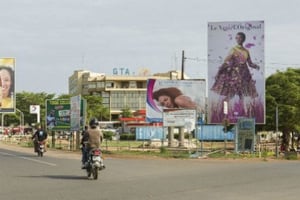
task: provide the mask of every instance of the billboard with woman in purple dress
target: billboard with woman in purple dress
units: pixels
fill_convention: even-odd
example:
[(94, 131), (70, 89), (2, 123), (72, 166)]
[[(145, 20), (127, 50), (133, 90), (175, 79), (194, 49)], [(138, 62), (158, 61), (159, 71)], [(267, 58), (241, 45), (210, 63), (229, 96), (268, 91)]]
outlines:
[[(247, 22), (220, 22), (208, 24), (208, 112), (208, 122), (212, 124), (222, 123), (225, 118), (231, 123), (236, 123), (240, 117), (255, 118), (256, 123), (265, 123), (265, 90), (264, 67), (264, 21), (249, 21)], [(227, 105), (225, 112), (224, 105)]]

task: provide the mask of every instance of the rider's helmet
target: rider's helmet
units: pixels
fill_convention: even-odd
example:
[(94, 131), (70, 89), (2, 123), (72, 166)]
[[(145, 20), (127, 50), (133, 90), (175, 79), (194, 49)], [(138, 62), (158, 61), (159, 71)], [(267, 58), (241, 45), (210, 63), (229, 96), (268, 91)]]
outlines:
[(97, 119), (98, 118), (92, 118), (89, 123), (89, 126), (94, 129), (95, 128), (99, 125), (99, 123)]

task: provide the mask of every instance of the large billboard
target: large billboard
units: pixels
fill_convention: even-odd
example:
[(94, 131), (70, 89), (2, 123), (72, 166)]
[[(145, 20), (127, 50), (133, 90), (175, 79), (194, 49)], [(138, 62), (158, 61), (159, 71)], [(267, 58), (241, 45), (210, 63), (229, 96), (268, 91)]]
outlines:
[(14, 113), (15, 111), (15, 58), (0, 58), (0, 74), (1, 82), (0, 99), (0, 113)]
[(147, 91), (146, 114), (146, 118), (148, 122), (163, 122), (163, 113), (164, 109), (193, 109), (197, 111), (197, 115), (205, 112), (205, 106), (206, 86), (204, 80), (168, 80), (148, 79), (147, 84)]
[[(264, 21), (244, 21), (242, 22), (214, 22), (208, 23), (208, 123), (213, 124), (221, 124), (226, 116), (230, 123), (236, 123), (240, 117), (248, 117), (255, 118), (256, 123), (262, 124), (265, 123), (265, 89), (264, 66), (264, 42), (265, 38), (264, 31)], [(226, 113), (224, 110), (224, 105), (226, 105)]]
[[(56, 99), (52, 100), (46, 100), (46, 121), (47, 129), (49, 130), (64, 131), (62, 130), (69, 131), (71, 130), (71, 104), (70, 99)], [(85, 122), (85, 103), (83, 99), (81, 99), (80, 118), (80, 127), (82, 128)]]

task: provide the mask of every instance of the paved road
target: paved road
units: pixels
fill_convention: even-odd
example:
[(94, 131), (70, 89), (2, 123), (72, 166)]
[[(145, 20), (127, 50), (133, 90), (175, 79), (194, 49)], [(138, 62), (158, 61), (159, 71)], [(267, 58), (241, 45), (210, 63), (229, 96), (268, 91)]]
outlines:
[(106, 159), (107, 169), (101, 172), (98, 180), (87, 180), (85, 172), (80, 169), (80, 155), (67, 153), (47, 152), (44, 158), (37, 158), (31, 151), (9, 148), (0, 144), (0, 200), (88, 200), (106, 200), (172, 200), (176, 199), (191, 200), (205, 199), (212, 200), (216, 199), (229, 200), (267, 199), (278, 200), (286, 199), (288, 200), (299, 199), (300, 161), (295, 161), (232, 161), (201, 160), (125, 159)]

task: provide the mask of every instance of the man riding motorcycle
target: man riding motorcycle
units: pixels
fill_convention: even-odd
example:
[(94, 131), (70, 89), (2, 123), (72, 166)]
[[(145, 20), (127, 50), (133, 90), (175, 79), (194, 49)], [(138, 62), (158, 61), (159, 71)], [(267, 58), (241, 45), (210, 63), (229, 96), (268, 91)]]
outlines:
[(40, 124), (38, 124), (36, 128), (37, 128), (37, 129), (33, 136), (32, 137), (33, 141), (34, 139), (34, 151), (37, 152), (38, 150), (38, 143), (41, 142), (44, 144), (44, 149), (46, 152), (46, 145), (47, 145), (46, 143), (48, 135), (46, 131), (43, 129), (42, 128)]
[[(88, 154), (93, 148), (100, 148), (101, 144), (103, 140), (103, 136), (102, 132), (98, 126), (99, 124), (98, 120), (96, 118), (92, 118), (89, 123), (89, 127), (86, 133), (87, 134), (86, 136), (87, 138), (86, 151), (82, 153), (84, 153)], [(86, 160), (83, 160), (83, 163), (86, 163), (87, 161), (88, 155), (86, 155), (82, 157)], [(83, 170), (85, 167), (85, 165), (83, 165), (82, 168)], [(104, 164), (102, 167), (103, 168), (105, 168)]]
[(87, 150), (88, 134), (88, 126), (85, 126), (83, 131), (81, 135), (82, 136), (81, 141), (81, 145), (82, 157), (81, 162), (82, 160), (82, 168), (85, 168), (85, 162), (86, 162), (88, 158), (87, 159), (88, 154)]

